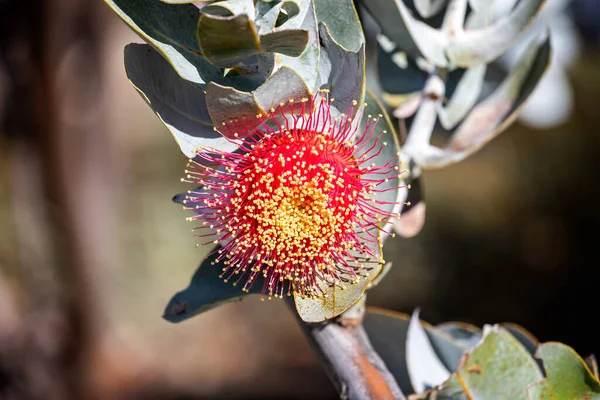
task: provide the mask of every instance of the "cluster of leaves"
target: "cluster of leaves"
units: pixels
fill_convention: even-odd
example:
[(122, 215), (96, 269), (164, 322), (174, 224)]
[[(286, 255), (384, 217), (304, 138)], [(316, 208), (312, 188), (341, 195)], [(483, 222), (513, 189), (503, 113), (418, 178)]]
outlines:
[(217, 124), (243, 117), (252, 117), (278, 106), (281, 101), (308, 97), (320, 88), (330, 88), (339, 112), (347, 112), (353, 100), (361, 100), (364, 92), (364, 38), (353, 3), (348, 0), (282, 0), (228, 0), (203, 2), (201, 9), (191, 1), (171, 0), (104, 0), (147, 44), (131, 44), (125, 47), (125, 65), (128, 78), (172, 134), (186, 156), (193, 157), (195, 149), (204, 146), (233, 151), (232, 145), (212, 129)]
[(537, 339), (520, 326), (509, 324), (486, 326), (482, 330), (470, 324), (453, 322), (433, 326), (419, 321), (418, 312), (412, 316), (379, 309), (371, 309), (365, 314), (364, 325), (374, 348), (382, 358), (404, 392), (410, 400), (459, 399), (516, 399), (531, 400), (554, 399), (600, 399), (600, 386), (597, 363), (593, 355), (584, 360), (571, 348), (561, 343), (549, 342), (540, 344)]
[[(380, 124), (386, 131), (388, 146), (378, 157), (386, 162), (398, 152), (410, 171), (409, 182), (413, 187), (408, 200), (414, 207), (403, 210), (404, 221), (418, 227), (408, 230), (416, 234), (424, 219), (424, 205), (418, 180), (421, 168), (438, 167), (460, 160), (473, 152), (508, 125), (540, 79), (549, 61), (550, 50), (547, 38), (534, 41), (521, 61), (497, 87), (481, 100), (488, 64), (509, 49), (543, 4), (542, 0), (481, 1), (469, 0), (372, 0), (360, 2), (361, 8), (375, 22), (376, 40), (366, 40), (352, 0), (221, 0), (196, 3), (183, 0), (104, 0), (147, 44), (129, 44), (125, 49), (125, 68), (130, 81), (169, 130), (185, 155), (192, 158), (199, 147), (210, 147), (232, 152), (237, 148), (213, 128), (233, 120), (245, 119), (248, 125), (258, 124), (256, 117), (291, 99), (309, 98), (320, 89), (328, 89), (335, 100), (334, 113), (347, 113), (354, 100), (367, 100), (369, 109), (364, 114), (387, 114), (376, 97), (380, 94), (398, 118), (406, 118), (415, 113), (408, 136), (401, 151), (392, 122), (386, 117)], [(205, 259), (187, 288), (174, 296), (165, 311), (165, 319), (175, 322), (247, 294), (237, 288), (224, 285), (218, 276), (221, 267)], [(296, 298), (298, 314), (307, 322), (317, 322), (336, 317), (357, 302), (387, 269), (379, 265), (370, 271), (368, 279), (343, 291), (333, 286), (322, 288), (329, 296), (323, 300)], [(442, 149), (428, 143), (437, 120), (451, 137)], [(366, 72), (377, 74), (375, 93), (365, 94)], [(378, 57), (365, 60), (365, 44), (378, 45)], [(391, 193), (390, 202), (405, 199), (406, 192)], [(366, 61), (378, 60), (376, 65), (366, 70)]]
[[(546, 0), (371, 0), (360, 2), (367, 39), (368, 69), (371, 87), (401, 124), (408, 122), (407, 134), (402, 150), (402, 158), (411, 168), (410, 182), (414, 188), (409, 195), (412, 207), (403, 211), (404, 222), (400, 221), (396, 224), (396, 232), (404, 237), (414, 236), (422, 228), (425, 218), (425, 204), (419, 180), (422, 169), (437, 169), (459, 162), (475, 152), (509, 126), (517, 117), (520, 109), (543, 77), (550, 63), (551, 53), (550, 41), (547, 34), (522, 39), (524, 33), (536, 18)], [(518, 47), (527, 49), (516, 57), (518, 61), (506, 74), (497, 64), (497, 58)], [(431, 140), (434, 131), (446, 141), (440, 146), (432, 145)]]
[[(266, 113), (291, 99), (311, 98), (319, 90), (326, 89), (335, 101), (332, 105), (333, 114), (348, 113), (355, 101), (368, 101), (364, 115), (384, 114), (381, 104), (369, 94), (365, 97), (365, 39), (353, 2), (349, 0), (229, 0), (204, 2), (200, 5), (180, 0), (106, 0), (107, 4), (148, 44), (131, 44), (125, 47), (125, 66), (129, 80), (169, 130), (186, 156), (192, 159), (200, 146), (227, 151), (235, 151), (237, 146), (212, 128), (234, 120), (245, 119), (247, 126), (259, 126), (258, 115)], [(213, 258), (203, 261), (188, 287), (174, 296), (163, 315), (170, 321), (177, 322), (226, 302), (248, 295), (239, 288), (224, 284), (219, 275), (223, 266)], [(324, 284), (325, 299), (294, 298), (298, 312), (306, 322), (318, 322), (338, 316), (359, 300), (366, 289), (381, 272), (383, 266), (377, 263), (369, 272), (367, 278), (342, 290), (337, 286)], [(394, 158), (399, 162), (400, 146), (387, 117), (380, 122), (379, 129), (388, 131), (378, 139), (390, 143), (377, 156), (376, 162), (384, 163)], [(406, 197), (406, 190), (389, 191), (380, 195), (391, 204)], [(389, 188), (402, 186), (397, 178), (388, 181)], [(256, 282), (251, 292), (262, 292), (262, 285)], [(372, 250), (377, 256), (382, 250), (376, 244)], [(175, 196), (174, 201), (181, 202), (184, 196)]]

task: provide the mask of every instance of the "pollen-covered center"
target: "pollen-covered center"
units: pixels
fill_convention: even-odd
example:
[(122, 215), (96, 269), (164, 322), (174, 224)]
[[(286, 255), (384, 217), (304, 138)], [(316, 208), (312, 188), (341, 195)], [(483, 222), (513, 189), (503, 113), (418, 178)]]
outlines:
[[(380, 255), (380, 235), (385, 220), (393, 216), (397, 197), (390, 198), (388, 193), (397, 193), (399, 188), (394, 184), (398, 176), (397, 154), (378, 163), (388, 143), (379, 140), (387, 131), (376, 132), (377, 118), (367, 115), (365, 126), (359, 131), (354, 118), (344, 114), (334, 118), (327, 97), (318, 95), (310, 102), (306, 98), (297, 106), (292, 100), (266, 115), (258, 114), (255, 122), (244, 118), (222, 123), (221, 133), (238, 148), (234, 153), (211, 148), (200, 148), (189, 162), (184, 181), (201, 186), (189, 191), (181, 201), (186, 209), (196, 213), (187, 220), (200, 222), (192, 229), (203, 244), (219, 244), (213, 251), (218, 254), (212, 264), (220, 266), (222, 278), (245, 291), (257, 291), (265, 295), (281, 297), (285, 294), (323, 298), (329, 295), (332, 287), (343, 289), (371, 275), (383, 261)], [(353, 108), (348, 115), (356, 115)]]
[[(229, 263), (237, 261), (238, 257), (250, 255), (270, 267), (280, 280), (288, 280), (300, 283), (304, 288), (307, 280), (313, 281), (323, 270), (332, 270), (336, 261), (353, 246), (357, 215), (357, 199), (361, 190), (360, 171), (352, 154), (352, 147), (335, 141), (319, 132), (280, 132), (266, 137), (249, 152), (244, 155), (244, 160), (228, 171), (236, 174), (236, 180), (232, 186), (234, 190), (211, 202), (213, 207), (226, 204), (230, 205), (225, 212), (231, 216), (224, 227), (235, 240), (235, 247), (229, 255)], [(253, 271), (261, 271), (261, 265), (255, 265)]]

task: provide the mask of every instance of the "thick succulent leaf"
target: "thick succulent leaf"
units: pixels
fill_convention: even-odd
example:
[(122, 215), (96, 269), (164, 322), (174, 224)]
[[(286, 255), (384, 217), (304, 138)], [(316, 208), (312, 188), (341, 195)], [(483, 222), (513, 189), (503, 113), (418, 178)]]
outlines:
[[(211, 81), (207, 86), (206, 91), (206, 106), (209, 114), (217, 127), (225, 123), (235, 120), (246, 119), (250, 126), (257, 126), (259, 122), (257, 115), (263, 112), (256, 102), (251, 93), (239, 91), (233, 88), (219, 85)], [(225, 130), (223, 134), (229, 134)]]
[(384, 33), (404, 51), (414, 57), (423, 57), (438, 66), (444, 67), (448, 65), (445, 50), (447, 43), (447, 38), (442, 32), (431, 27), (425, 23), (414, 18), (410, 11), (402, 0), (370, 0), (362, 3), (368, 11), (380, 25)]
[(279, 31), (283, 28), (288, 29), (299, 29), (307, 31), (308, 35), (308, 40), (303, 52), (300, 56), (290, 56), (283, 54), (279, 54), (277, 58), (277, 66), (280, 67), (286, 66), (296, 72), (303, 80), (313, 94), (317, 89), (320, 51), (318, 32), (316, 18), (313, 4), (313, 0), (298, 0), (300, 13), (292, 19), (288, 21), (280, 28), (276, 28), (275, 31)]
[(308, 32), (304, 30), (287, 30), (269, 33), (259, 37), (252, 22), (246, 14), (225, 17), (213, 15), (203, 14), (200, 18), (197, 31), (199, 44), (203, 55), (214, 65), (225, 68), (233, 67), (245, 59), (256, 54), (274, 52), (296, 57), (300, 55), (304, 50), (308, 41)]
[(556, 398), (552, 394), (547, 379), (544, 379), (531, 385), (526, 389), (526, 400), (552, 400)]
[(330, 97), (336, 100), (331, 106), (336, 110), (337, 114), (342, 113), (348, 114), (353, 106), (354, 102), (361, 103), (365, 87), (365, 56), (364, 45), (356, 52), (346, 50), (334, 41), (327, 26), (321, 23), (319, 31), (321, 46), (322, 44), (319, 74), (320, 72), (321, 88), (330, 90)]
[(262, 274), (257, 280), (252, 287), (249, 293), (242, 291), (243, 285), (230, 282), (226, 282), (218, 276), (222, 273), (223, 261), (217, 261), (218, 251), (221, 246), (217, 246), (205, 260), (204, 259), (194, 274), (188, 287), (174, 295), (169, 302), (164, 311), (163, 318), (170, 322), (176, 323), (187, 319), (195, 315), (219, 306), (226, 303), (238, 300), (249, 294), (256, 293), (261, 293), (263, 287)]
[(459, 344), (464, 351), (471, 351), (481, 341), (482, 335), (481, 329), (471, 324), (460, 322), (447, 322), (437, 325), (437, 328), (449, 335)]
[(560, 343), (552, 342), (548, 342), (539, 346), (536, 356), (542, 360), (546, 374), (549, 387), (556, 399), (579, 399), (596, 400), (600, 399), (600, 384), (598, 380), (587, 367), (583, 359), (570, 347)]
[(282, 102), (287, 103), (292, 100), (300, 104), (302, 99), (309, 99), (311, 96), (311, 92), (301, 77), (294, 71), (287, 67), (282, 67), (277, 72), (267, 79), (263, 85), (253, 92), (253, 97), (255, 102), (261, 109), (265, 111), (278, 108)]
[(315, 0), (315, 10), (318, 23), (327, 25), (329, 33), (333, 40), (346, 50), (357, 52), (363, 45), (365, 40), (361, 25), (352, 0)]
[[(338, 284), (331, 284), (322, 280), (319, 281), (319, 286), (324, 295), (319, 298), (304, 298), (294, 293), (296, 309), (302, 320), (309, 323), (317, 323), (337, 317), (358, 302), (363, 296), (366, 289), (381, 271), (382, 267), (381, 258), (381, 245), (378, 243), (364, 242), (377, 257), (366, 257), (355, 255), (356, 260), (366, 267), (359, 281), (354, 283), (348, 282), (341, 286)], [(353, 279), (346, 274), (341, 275), (350, 281)]]
[(412, 315), (408, 329), (406, 344), (406, 359), (408, 372), (413, 389), (417, 393), (421, 393), (429, 388), (437, 386), (443, 383), (450, 377), (451, 373), (442, 363), (435, 352), (431, 343), (426, 333), (419, 320), (419, 312), (417, 309)]
[(202, 57), (196, 39), (196, 29), (200, 13), (197, 7), (190, 4), (184, 4), (176, 6), (163, 3), (156, 0), (104, 0), (117, 14), (127, 24), (143, 39), (156, 48), (169, 62), (182, 78), (200, 84), (206, 83), (198, 69), (204, 69), (204, 64), (209, 64)]
[(125, 65), (127, 75), (131, 83), (146, 101), (172, 134), (184, 154), (188, 157), (193, 157), (195, 150), (201, 146), (208, 146), (225, 150), (232, 150), (236, 148), (213, 130), (213, 124), (206, 109), (205, 94), (199, 87), (183, 79), (174, 71), (166, 60), (151, 47), (145, 44), (131, 44), (125, 47)]
[(468, 67), (478, 63), (488, 63), (494, 60), (507, 51), (515, 42), (527, 26), (539, 11), (545, 2), (545, 0), (520, 0), (511, 13), (498, 20), (493, 24), (481, 29), (472, 29), (465, 31), (460, 35), (453, 37), (448, 45), (447, 52), (448, 57), (455, 65), (463, 67)]
[(526, 400), (526, 390), (528, 386), (541, 380), (543, 376), (536, 362), (527, 351), (508, 331), (501, 327), (486, 327), (482, 343), (471, 353), (458, 371), (459, 379), (463, 384), (467, 397), (477, 400), (490, 399), (497, 399)]
[[(370, 341), (376, 351), (382, 358), (389, 370), (394, 376), (404, 393), (413, 393), (406, 361), (406, 343), (410, 321), (410, 317), (405, 314), (388, 310), (373, 308), (368, 308), (364, 318), (363, 325), (368, 335)], [(426, 323), (421, 322), (434, 349), (436, 354), (448, 370), (456, 370), (462, 354), (462, 349), (448, 336), (436, 328)]]
[(482, 90), (486, 68), (485, 64), (482, 63), (474, 65), (466, 70), (459, 82), (452, 96), (446, 106), (439, 102), (438, 111), (438, 117), (440, 122), (445, 129), (450, 130), (454, 128), (467, 114), (473, 107), (476, 103)]
[(448, 0), (414, 0), (414, 5), (416, 9), (423, 18), (430, 18), (440, 12)]
[(549, 38), (540, 42), (534, 42), (517, 66), (513, 68), (509, 75), (496, 90), (480, 103), (475, 106), (471, 112), (459, 126), (443, 150), (438, 153), (426, 154), (419, 158), (422, 166), (428, 168), (439, 168), (460, 161), (476, 151), (506, 128), (515, 120), (522, 105), (533, 91), (544, 74), (549, 64), (551, 53)]

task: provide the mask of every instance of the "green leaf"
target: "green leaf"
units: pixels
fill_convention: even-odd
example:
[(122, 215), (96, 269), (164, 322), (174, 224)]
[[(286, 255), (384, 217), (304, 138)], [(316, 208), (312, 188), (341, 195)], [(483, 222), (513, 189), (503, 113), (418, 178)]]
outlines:
[(308, 41), (308, 32), (304, 30), (285, 30), (269, 33), (261, 37), (257, 33), (253, 23), (246, 14), (231, 16), (219, 16), (203, 14), (200, 18), (198, 25), (198, 41), (203, 55), (214, 65), (225, 68), (231, 68), (252, 55), (268, 52), (275, 52), (294, 57), (299, 56), (304, 50)]
[(206, 83), (199, 70), (205, 68), (204, 64), (209, 64), (202, 57), (196, 38), (196, 29), (200, 13), (197, 7), (190, 4), (174, 5), (166, 4), (156, 0), (104, 0), (117, 14), (127, 24), (143, 39), (153, 46), (163, 55), (182, 78), (198, 84)]
[(527, 400), (552, 400), (557, 399), (553, 395), (546, 379), (544, 379), (531, 385), (526, 389), (526, 396)]
[(315, 0), (315, 8), (318, 24), (325, 23), (333, 40), (343, 48), (350, 51), (357, 52), (361, 48), (365, 41), (361, 25), (354, 5), (351, 0)]
[(260, 37), (261, 52), (267, 52), (280, 53), (292, 57), (297, 57), (302, 54), (308, 42), (308, 31), (304, 30), (280, 30), (280, 31), (269, 33)]
[(236, 301), (241, 299), (249, 294), (255, 293), (261, 293), (263, 286), (262, 274), (257, 280), (252, 287), (249, 293), (242, 291), (243, 284), (236, 285), (235, 282), (226, 282), (218, 276), (222, 273), (223, 264), (223, 260), (217, 261), (219, 245), (202, 262), (194, 274), (188, 287), (174, 295), (169, 302), (164, 311), (163, 318), (172, 323), (177, 323), (187, 319), (193, 316), (219, 306), (226, 303)]
[(322, 46), (319, 73), (320, 74), (321, 88), (330, 90), (330, 97), (336, 99), (332, 106), (336, 112), (337, 116), (341, 113), (348, 115), (355, 102), (361, 103), (363, 98), (365, 87), (365, 58), (364, 45), (357, 52), (349, 51), (338, 45), (332, 38), (327, 26), (321, 23), (319, 33)]
[(467, 393), (467, 397), (477, 400), (497, 399), (526, 400), (526, 388), (530, 385), (541, 380), (543, 376), (535, 361), (526, 350), (508, 331), (501, 327), (496, 326), (485, 329), (483, 341), (471, 354), (458, 371), (459, 377)]
[[(406, 343), (410, 321), (410, 317), (405, 314), (389, 310), (373, 308), (368, 308), (363, 323), (371, 343), (397, 381), (403, 393), (413, 393), (406, 362)], [(436, 354), (448, 370), (455, 370), (462, 355), (462, 350), (449, 336), (429, 324), (421, 322), (434, 349)]]
[[(358, 282), (349, 282), (353, 279), (348, 275), (342, 272), (342, 278), (350, 281), (343, 285), (335, 284), (321, 280), (317, 281), (324, 296), (320, 298), (303, 298), (294, 291), (294, 298), (297, 312), (303, 321), (310, 323), (319, 323), (337, 317), (355, 304), (363, 297), (364, 293), (370, 282), (374, 280), (381, 271), (382, 267), (381, 252), (381, 245), (365, 239), (364, 244), (368, 245), (370, 249), (376, 257), (366, 257), (358, 253), (354, 253), (353, 257), (365, 267)], [(350, 261), (347, 261), (352, 264), (357, 264)]]
[(380, 25), (385, 35), (398, 45), (400, 49), (408, 53), (413, 57), (422, 57), (438, 66), (446, 67), (448, 63), (445, 53), (447, 42), (447, 37), (440, 31), (415, 18), (402, 0), (369, 0), (362, 3), (369, 13)]
[(521, 107), (535, 88), (544, 74), (550, 62), (551, 51), (549, 37), (544, 40), (534, 42), (520, 60), (519, 64), (513, 68), (508, 76), (496, 90), (481, 102), (477, 104), (458, 127), (446, 146), (437, 153), (428, 154), (420, 158), (420, 164), (426, 168), (439, 168), (460, 161), (476, 151), (510, 125), (516, 118)]
[(542, 7), (546, 0), (520, 0), (511, 13), (505, 16), (489, 26), (479, 29), (470, 29), (451, 39), (447, 49), (447, 54), (449, 59), (458, 66), (463, 67), (468, 67), (480, 63), (488, 63), (494, 60), (509, 50)]
[(597, 378), (590, 371), (581, 357), (570, 347), (560, 343), (552, 342), (548, 342), (539, 346), (536, 356), (542, 360), (546, 374), (549, 387), (556, 399), (577, 399), (596, 400), (600, 399), (600, 384)]
[(213, 124), (206, 109), (205, 94), (199, 87), (181, 78), (171, 67), (168, 62), (155, 51), (151, 46), (144, 44), (131, 44), (125, 47), (125, 66), (127, 75), (131, 83), (146, 101), (172, 134), (184, 154), (188, 157), (194, 157), (194, 150), (201, 146), (208, 146), (230, 151), (235, 149), (234, 145), (223, 139), (219, 133), (213, 130)]

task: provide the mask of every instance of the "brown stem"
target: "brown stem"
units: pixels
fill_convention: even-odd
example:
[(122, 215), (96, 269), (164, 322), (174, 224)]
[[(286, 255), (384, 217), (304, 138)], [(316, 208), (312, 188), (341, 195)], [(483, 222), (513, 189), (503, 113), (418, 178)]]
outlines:
[(379, 399), (405, 399), (396, 381), (370, 343), (362, 324), (365, 309), (363, 300), (336, 319), (317, 324), (308, 324), (302, 321), (296, 312), (293, 303), (289, 303), (305, 334), (318, 356), (324, 368), (342, 399), (356, 400)]

